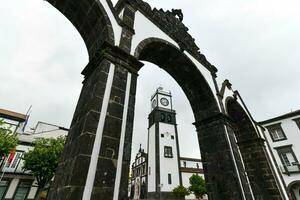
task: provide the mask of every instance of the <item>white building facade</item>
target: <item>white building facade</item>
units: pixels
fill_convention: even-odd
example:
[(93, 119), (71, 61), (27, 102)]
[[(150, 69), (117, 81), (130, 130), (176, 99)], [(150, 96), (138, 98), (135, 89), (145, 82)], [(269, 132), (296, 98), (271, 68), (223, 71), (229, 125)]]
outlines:
[(280, 173), (281, 178), (284, 182), (291, 200), (300, 200), (300, 166), (299, 162), (300, 156), (300, 110), (296, 110), (298, 111), (291, 112), (259, 123), (265, 128), (264, 138), (266, 138), (269, 149), (271, 153), (271, 157), (276, 161), (277, 168)]
[(148, 138), (148, 198), (167, 198), (171, 196), (171, 190), (178, 186), (182, 184), (180, 175), (179, 171), (180, 165), (179, 161), (178, 134), (177, 136), (176, 114), (172, 107), (172, 97), (170, 92), (166, 92), (161, 89), (163, 88), (158, 88), (155, 93), (151, 98), (151, 112), (148, 117), (149, 121)]
[[(198, 174), (204, 178), (203, 168), (201, 159), (180, 157), (176, 119), (176, 113), (172, 105), (172, 97), (170, 92), (165, 92), (162, 88), (158, 88), (151, 98), (151, 111), (148, 117), (149, 122), (148, 135), (148, 141), (147, 154), (141, 147), (134, 160), (132, 167), (130, 186), (129, 185), (130, 191), (129, 195), (131, 199), (142, 199), (146, 198), (151, 199), (170, 199), (174, 198), (172, 190), (178, 186), (181, 185), (187, 188), (190, 186), (189, 179), (193, 174)], [(186, 199), (196, 199), (193, 194), (186, 197)], [(206, 195), (203, 199), (207, 199)]]
[[(193, 174), (196, 174), (200, 176), (204, 179), (204, 173), (201, 159), (190, 158), (184, 157), (180, 157), (180, 171), (182, 179), (182, 186), (186, 187), (187, 188), (190, 186), (189, 179)], [(194, 194), (190, 194), (190, 195), (185, 197), (185, 199), (196, 199), (195, 195)], [(203, 200), (209, 199), (208, 198), (206, 194), (203, 198)]]
[(22, 157), (24, 153), (34, 148), (33, 141), (37, 138), (55, 138), (61, 136), (66, 136), (68, 132), (68, 129), (54, 125), (42, 122), (38, 122), (35, 128), (33, 133), (22, 133), (21, 130), (25, 122), (27, 116), (23, 114), (1, 109), (0, 110), (0, 119), (3, 119), (7, 125), (13, 124), (11, 127), (13, 132), (17, 135), (19, 140), (19, 144), (17, 145), (16, 150), (6, 157), (0, 161), (0, 178), (1, 176), (0, 185), (0, 199), (3, 200), (28, 200), (35, 199), (37, 192), (37, 184), (34, 177), (30, 173), (22, 171), (23, 162)]

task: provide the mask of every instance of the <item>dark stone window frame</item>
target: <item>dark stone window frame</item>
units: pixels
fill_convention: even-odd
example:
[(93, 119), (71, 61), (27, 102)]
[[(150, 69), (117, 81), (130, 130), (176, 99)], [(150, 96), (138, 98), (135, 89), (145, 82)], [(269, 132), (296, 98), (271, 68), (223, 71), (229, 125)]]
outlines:
[(292, 145), (283, 145), (285, 146), (274, 147), (274, 148), (277, 152), (280, 159), (281, 163), (284, 168), (285, 165), (285, 161), (283, 159), (281, 155), (284, 153), (291, 153), (296, 163), (298, 163), (298, 170), (296, 171), (290, 171), (286, 168), (283, 169), (286, 171), (281, 173), (286, 174), (289, 176), (291, 174), (300, 173), (300, 167), (299, 162), (292, 148)]
[(172, 147), (170, 146), (164, 146), (164, 157), (169, 158), (173, 158), (173, 154)]
[(295, 122), (299, 129), (300, 129), (300, 117), (298, 118), (293, 119), (294, 122), (295, 120)]
[[(267, 126), (266, 127), (268, 130), (270, 136), (273, 142), (277, 142), (285, 140), (287, 140), (286, 134), (285, 133), (282, 128), (281, 123), (282, 122), (278, 123)], [(279, 139), (274, 139), (274, 138), (271, 132), (274, 130), (277, 130), (275, 129), (280, 129), (283, 135), (283, 138)]]

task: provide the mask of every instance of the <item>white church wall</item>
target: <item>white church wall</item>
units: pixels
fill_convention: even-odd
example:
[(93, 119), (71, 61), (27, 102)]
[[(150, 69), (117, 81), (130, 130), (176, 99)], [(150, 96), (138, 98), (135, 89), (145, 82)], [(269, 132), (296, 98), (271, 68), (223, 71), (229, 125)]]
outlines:
[[(160, 170), (161, 178), (160, 176), (162, 186), (161, 191), (170, 191), (179, 185), (180, 185), (179, 178), (178, 160), (177, 153), (176, 139), (175, 132), (175, 126), (171, 124), (161, 123), (159, 123), (160, 131), (159, 129), (160, 134), (164, 134), (164, 137), (159, 136), (160, 152)], [(164, 146), (168, 146), (172, 147), (173, 158), (166, 158), (164, 155)], [(168, 182), (168, 174), (171, 174), (171, 178), (172, 180), (170, 185)], [(171, 135), (173, 135), (175, 139), (171, 139)]]

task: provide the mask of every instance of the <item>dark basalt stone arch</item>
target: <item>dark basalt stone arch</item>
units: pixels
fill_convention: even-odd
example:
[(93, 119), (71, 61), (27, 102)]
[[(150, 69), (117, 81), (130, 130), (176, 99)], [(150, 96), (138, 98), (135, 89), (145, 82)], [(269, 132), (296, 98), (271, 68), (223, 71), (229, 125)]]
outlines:
[(250, 183), (252, 190), (255, 199), (273, 199), (274, 191), (274, 187), (278, 184), (274, 178), (268, 175), (273, 173), (273, 169), (270, 162), (269, 162), (264, 143), (265, 143), (265, 139), (261, 138), (256, 128), (253, 123), (254, 121), (247, 113), (242, 106), (238, 103), (236, 99), (232, 97), (228, 97), (225, 102), (227, 113), (231, 120), (230, 126), (234, 133), (244, 164)]
[[(292, 200), (297, 200), (296, 196), (295, 195), (293, 190), (295, 186), (296, 188), (297, 186), (300, 187), (300, 181), (298, 180), (292, 182), (288, 185), (287, 189), (288, 187), (288, 192)], [(298, 191), (299, 193), (300, 195), (300, 190)]]
[(206, 80), (196, 66), (182, 51), (172, 44), (164, 40), (157, 38), (148, 38), (139, 43), (135, 51), (135, 57), (140, 60), (150, 62), (158, 66), (163, 69), (172, 76), (183, 90), (187, 97), (190, 102), (194, 115), (196, 121), (202, 120), (208, 117), (216, 114), (220, 112), (217, 102)]
[[(182, 51), (172, 44), (164, 40), (157, 38), (148, 38), (139, 43), (135, 51), (135, 57), (142, 61), (147, 61), (157, 65), (171, 75), (183, 90), (187, 97), (191, 105), (196, 122), (194, 123), (197, 129), (200, 148), (203, 164), (206, 181), (209, 192), (210, 190), (209, 198), (214, 199), (242, 199), (240, 186), (235, 174), (232, 155), (230, 151), (228, 141), (226, 140), (225, 123), (226, 123), (220, 110), (216, 99), (213, 94), (213, 90), (208, 84), (205, 78), (197, 67)], [(148, 193), (148, 198), (156, 198), (158, 195)], [(224, 192), (224, 190), (230, 192)], [(168, 199), (166, 196), (164, 199)]]
[(75, 27), (78, 31), (83, 39), (87, 48), (90, 59), (92, 59), (97, 51), (99, 50), (102, 45), (104, 41), (108, 42), (114, 46), (114, 34), (110, 20), (105, 10), (100, 2), (96, 0), (78, 0), (74, 1), (66, 0), (47, 0), (50, 4), (60, 11)]

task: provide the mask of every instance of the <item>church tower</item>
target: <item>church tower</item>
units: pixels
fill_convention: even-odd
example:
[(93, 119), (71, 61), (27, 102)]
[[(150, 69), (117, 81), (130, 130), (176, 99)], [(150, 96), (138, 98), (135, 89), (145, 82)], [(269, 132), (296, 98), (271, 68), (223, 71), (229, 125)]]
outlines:
[(172, 97), (170, 92), (165, 92), (160, 86), (151, 97), (151, 112), (148, 117), (148, 185), (147, 183), (148, 198), (161, 199), (167, 199), (171, 198), (171, 191), (176, 187), (182, 184), (181, 176), (179, 170), (180, 165), (179, 158), (179, 150), (176, 120), (176, 113), (172, 106)]

